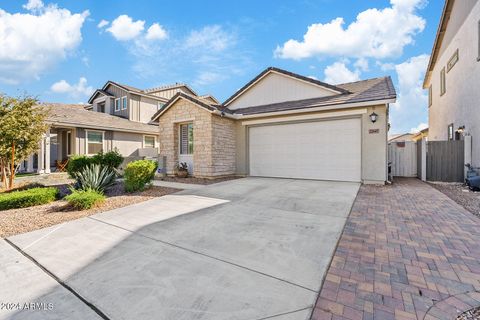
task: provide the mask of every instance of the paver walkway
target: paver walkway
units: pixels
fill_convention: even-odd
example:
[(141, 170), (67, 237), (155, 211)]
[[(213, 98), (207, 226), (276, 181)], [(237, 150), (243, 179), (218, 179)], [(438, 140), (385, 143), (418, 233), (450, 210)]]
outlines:
[(362, 186), (354, 205), (328, 272), (311, 319), (455, 319), (456, 315), (480, 304), (480, 293), (475, 291), (480, 289), (480, 220), (443, 194), (426, 184), (416, 179), (400, 179), (391, 187)]

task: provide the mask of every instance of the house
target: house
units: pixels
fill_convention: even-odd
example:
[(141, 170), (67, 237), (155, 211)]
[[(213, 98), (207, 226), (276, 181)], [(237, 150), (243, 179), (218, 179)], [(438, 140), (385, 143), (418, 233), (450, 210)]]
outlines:
[(429, 141), (444, 140), (460, 140), (466, 135), (472, 136), (472, 164), (480, 167), (480, 114), (477, 109), (480, 98), (480, 93), (478, 89), (480, 81), (480, 0), (446, 0), (423, 85), (424, 89), (428, 89), (429, 95), (429, 128), (428, 137)]
[(369, 183), (384, 183), (387, 179), (387, 144), (389, 104), (395, 102), (396, 95), (391, 79), (386, 77), (336, 85), (332, 85), (277, 68), (269, 67), (240, 89), (222, 104), (184, 92), (178, 92), (154, 114), (151, 120), (158, 123), (160, 155), (166, 158), (166, 173), (173, 174), (179, 162), (186, 162), (192, 174), (199, 177), (211, 177), (233, 175), (349, 181)]
[[(158, 125), (150, 121), (152, 117), (175, 93), (182, 92), (195, 96), (197, 94), (186, 84), (175, 84), (151, 89), (143, 90), (111, 81), (107, 82), (101, 89), (97, 89), (88, 100), (89, 105), (59, 104), (42, 104), (50, 110), (47, 121), (50, 125), (50, 129), (45, 135), (40, 144), (38, 152), (22, 164), (21, 170), (28, 172), (49, 173), (57, 161), (62, 161), (75, 154), (84, 155), (92, 155), (102, 151), (118, 150), (128, 160), (158, 155)], [(214, 103), (219, 102), (212, 96), (208, 95), (199, 98)]]
[(406, 133), (402, 134), (393, 134), (388, 137), (388, 143), (397, 142), (413, 141), (412, 140), (412, 138), (416, 135), (413, 133)]
[(412, 138), (413, 141), (417, 142), (423, 139), (428, 139), (428, 137), (429, 129), (427, 128), (424, 129), (414, 134)]

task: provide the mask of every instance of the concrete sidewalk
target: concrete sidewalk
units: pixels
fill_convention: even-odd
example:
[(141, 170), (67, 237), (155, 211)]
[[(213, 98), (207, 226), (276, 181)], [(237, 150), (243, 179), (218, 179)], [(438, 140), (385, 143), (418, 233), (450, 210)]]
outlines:
[[(188, 190), (127, 207), (10, 238), (12, 242), (111, 319), (305, 319), (309, 318), (324, 274), (359, 187), (356, 183), (327, 182), (283, 179), (249, 178), (224, 182), (192, 190)], [(48, 292), (36, 298), (41, 299), (48, 296)]]

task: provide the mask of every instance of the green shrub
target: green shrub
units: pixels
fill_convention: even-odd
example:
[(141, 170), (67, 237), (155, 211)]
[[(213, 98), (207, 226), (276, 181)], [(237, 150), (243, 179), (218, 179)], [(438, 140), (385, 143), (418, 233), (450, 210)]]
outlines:
[(86, 190), (91, 190), (96, 191), (102, 193), (107, 189), (115, 184), (116, 174), (115, 170), (107, 166), (103, 166), (99, 164), (90, 164), (84, 168), (76, 174), (77, 184), (77, 189)]
[(70, 205), (79, 210), (86, 210), (91, 208), (101, 203), (105, 200), (105, 196), (101, 193), (94, 190), (89, 189), (87, 190), (73, 190), (71, 194), (65, 197), (65, 201), (66, 199)]
[(156, 161), (146, 160), (137, 160), (129, 163), (126, 168), (124, 173), (125, 181), (125, 190), (128, 192), (132, 192), (144, 190), (145, 186), (153, 180), (158, 164)]
[(101, 152), (92, 157), (94, 163), (98, 164), (112, 168), (118, 169), (122, 163), (124, 159), (122, 155), (117, 151), (119, 150), (115, 148), (113, 151), (110, 151), (105, 153)]
[(110, 151), (105, 153), (101, 152), (91, 157), (83, 155), (75, 155), (70, 157), (69, 162), (67, 166), (67, 171), (69, 175), (73, 178), (77, 178), (77, 174), (82, 171), (88, 166), (93, 164), (97, 164), (111, 168), (118, 169), (122, 163), (124, 159), (122, 155), (121, 155), (116, 148), (114, 151)]
[(77, 173), (78, 173), (83, 170), (89, 165), (94, 163), (94, 162), (93, 158), (85, 156), (86, 155), (74, 155), (69, 158), (69, 161), (67, 167), (67, 171), (69, 175), (73, 178), (76, 178)]
[(0, 210), (4, 210), (29, 207), (38, 205), (45, 204), (55, 201), (58, 193), (58, 189), (53, 187), (48, 188), (34, 188), (20, 191), (16, 191), (7, 193), (0, 194)]

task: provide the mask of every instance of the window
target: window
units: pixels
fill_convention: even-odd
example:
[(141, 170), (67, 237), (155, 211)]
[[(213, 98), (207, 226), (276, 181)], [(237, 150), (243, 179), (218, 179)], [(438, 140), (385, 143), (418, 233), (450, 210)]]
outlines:
[(116, 99), (115, 100), (115, 111), (119, 111), (120, 109), (120, 99), (118, 98)]
[(72, 153), (71, 146), (72, 148), (72, 135), (71, 131), (68, 131), (66, 137), (66, 143), (67, 155), (71, 155)]
[(98, 107), (97, 111), (103, 113), (105, 113), (105, 103), (101, 103), (103, 104), (99, 104)]
[(126, 110), (127, 108), (127, 97), (125, 96), (123, 97), (122, 98), (122, 110)]
[(432, 105), (432, 101), (433, 97), (432, 92), (432, 85), (430, 85), (428, 89), (428, 106), (431, 107)]
[(449, 141), (454, 140), (454, 127), (453, 123), (448, 126), (448, 139)]
[(449, 60), (447, 64), (447, 72), (449, 72), (455, 65), (459, 60), (459, 51), (458, 48)]
[(193, 125), (194, 124), (190, 123), (188, 124), (184, 124), (180, 125), (180, 154), (184, 155), (188, 155), (193, 154)]
[(96, 154), (102, 151), (103, 151), (104, 133), (105, 132), (97, 131), (89, 131), (88, 129), (86, 136), (86, 138), (87, 154), (91, 155)]
[(440, 76), (440, 94), (441, 96), (445, 94), (446, 92), (446, 76), (445, 69), (444, 67), (441, 71)]
[(158, 102), (157, 107), (157, 111), (161, 109), (161, 108), (166, 104), (162, 102)]
[(144, 136), (144, 143), (143, 147), (146, 148), (155, 148), (155, 137), (153, 136)]

